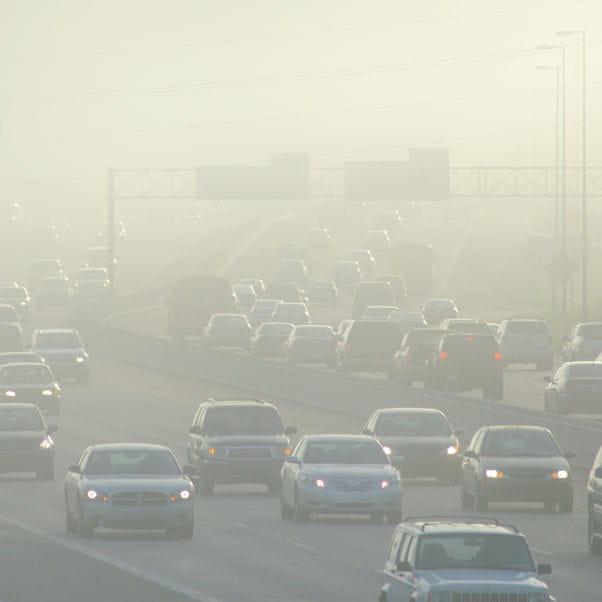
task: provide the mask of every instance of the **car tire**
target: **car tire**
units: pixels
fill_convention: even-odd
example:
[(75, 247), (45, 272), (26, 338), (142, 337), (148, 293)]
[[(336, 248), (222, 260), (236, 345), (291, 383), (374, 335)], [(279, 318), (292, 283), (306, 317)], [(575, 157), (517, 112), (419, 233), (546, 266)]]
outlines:
[(289, 519), (293, 518), (294, 514), (294, 509), (289, 506), (285, 501), (282, 495), (281, 494), (280, 501), (280, 511), (282, 519)]
[(475, 491), (474, 500), (474, 506), (476, 510), (480, 512), (484, 512), (488, 511), (489, 507), (489, 501), (480, 487), (477, 486)]
[(194, 518), (193, 518), (185, 524), (178, 527), (176, 531), (178, 537), (182, 539), (191, 539), (194, 534)]
[(65, 529), (67, 534), (74, 534), (78, 533), (78, 525), (77, 521), (73, 519), (66, 503), (65, 506)]
[(55, 470), (54, 463), (47, 464), (49, 465), (39, 467), (36, 473), (37, 479), (40, 480), (50, 481), (54, 480), (55, 476)]
[(573, 511), (574, 503), (574, 493), (572, 487), (571, 490), (558, 500), (558, 505), (560, 513), (569, 513)]
[(388, 524), (392, 525), (396, 525), (402, 522), (402, 512), (403, 511), (399, 510), (398, 511), (390, 512), (386, 514), (386, 519)]
[(93, 537), (94, 532), (94, 528), (87, 524), (84, 519), (80, 507), (79, 515), (79, 519), (77, 525), (78, 536), (83, 539), (89, 539)]
[(466, 487), (463, 479), (461, 477), (460, 484), (460, 504), (463, 509), (472, 509), (474, 506), (474, 496), (466, 490)]
[(295, 492), (294, 505), (293, 516), (296, 522), (307, 522), (310, 516), (310, 512), (300, 504), (299, 499), (297, 492)]
[(209, 475), (204, 475), (202, 470), (198, 479), (199, 485), (199, 490), (198, 488), (200, 494), (206, 496), (210, 496), (214, 494), (215, 484), (215, 480), (208, 476)]
[[(591, 554), (598, 556), (602, 555), (602, 536), (599, 532), (592, 509), (590, 508), (588, 512), (588, 546)], [(597, 538), (596, 535), (601, 535)]]
[(280, 494), (281, 490), (281, 482), (279, 478), (268, 482), (266, 485), (267, 485), (267, 493), (270, 495), (275, 496)]

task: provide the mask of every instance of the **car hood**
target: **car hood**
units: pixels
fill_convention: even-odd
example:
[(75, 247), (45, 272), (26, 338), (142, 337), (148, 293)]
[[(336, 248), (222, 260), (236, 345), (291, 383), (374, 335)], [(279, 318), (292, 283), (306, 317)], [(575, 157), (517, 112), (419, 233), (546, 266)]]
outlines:
[(526, 470), (530, 473), (538, 471), (545, 472), (552, 472), (559, 469), (569, 470), (569, 465), (566, 459), (560, 456), (550, 457), (540, 457), (527, 456), (523, 457), (482, 457), (481, 464), (483, 469), (491, 468), (500, 470), (510, 473), (519, 473)]
[(265, 446), (290, 445), (289, 439), (286, 435), (282, 434), (264, 433), (266, 434), (248, 435), (218, 435), (207, 437), (208, 441), (213, 445), (230, 446)]
[(305, 476), (331, 478), (354, 479), (383, 479), (390, 478), (398, 473), (391, 465), (372, 465), (356, 464), (352, 465), (344, 464), (304, 464), (302, 471)]
[(485, 587), (490, 591), (497, 591), (505, 593), (525, 593), (525, 589), (534, 592), (544, 592), (548, 589), (546, 584), (538, 578), (532, 572), (494, 569), (438, 569), (433, 570), (424, 570), (416, 571), (417, 576), (431, 584), (444, 586), (445, 590), (468, 592), (482, 592)]
[(190, 480), (182, 475), (170, 475), (166, 476), (158, 475), (145, 475), (141, 476), (133, 475), (100, 475), (98, 476), (84, 476), (82, 483), (82, 487), (87, 488), (94, 488), (101, 489), (106, 492), (131, 491), (147, 491), (150, 489), (159, 489), (171, 493), (178, 490), (178, 488), (189, 488), (191, 484)]

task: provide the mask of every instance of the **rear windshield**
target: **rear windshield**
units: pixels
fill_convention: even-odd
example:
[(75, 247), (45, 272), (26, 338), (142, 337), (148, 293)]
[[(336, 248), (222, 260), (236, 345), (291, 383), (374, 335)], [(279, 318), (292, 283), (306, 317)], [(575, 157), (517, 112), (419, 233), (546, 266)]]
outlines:
[(375, 427), (375, 435), (380, 436), (421, 437), (449, 436), (451, 433), (451, 428), (446, 420), (441, 414), (435, 413), (404, 413), (394, 414), (383, 414), (379, 417)]
[(272, 407), (259, 406), (234, 406), (209, 408), (206, 414), (203, 427), (204, 431), (215, 434), (242, 433), (282, 433), (284, 429), (278, 412)]
[(448, 329), (458, 333), (463, 333), (490, 334), (491, 330), (487, 324), (482, 322), (457, 322), (453, 321), (448, 325)]
[(506, 332), (511, 334), (532, 335), (547, 335), (548, 331), (547, 324), (542, 321), (512, 321), (506, 324)]
[(591, 377), (602, 378), (602, 363), (600, 364), (582, 364), (570, 365), (567, 367), (567, 371), (566, 376), (572, 378), (587, 377)]
[(272, 323), (265, 323), (260, 326), (257, 333), (262, 335), (271, 334), (269, 335), (277, 334), (288, 335), (292, 331), (294, 327), (292, 324)]
[(0, 407), (0, 432), (15, 431), (39, 431), (44, 430), (44, 424), (39, 411), (35, 408), (20, 408)]
[(234, 315), (224, 314), (222, 315), (214, 315), (211, 320), (212, 324), (237, 324), (246, 323), (246, 318), (242, 315)]
[(384, 348), (391, 348), (395, 349), (399, 348), (401, 340), (401, 333), (398, 327), (390, 322), (385, 321), (379, 322), (365, 321), (357, 321), (352, 326), (349, 333), (347, 344), (351, 346), (361, 346), (362, 349), (371, 348), (380, 350)]
[(496, 353), (499, 349), (494, 335), (477, 335), (471, 336), (470, 334), (465, 336), (446, 336), (443, 343), (443, 348), (449, 352), (463, 352), (461, 353), (471, 352), (474, 350), (480, 353)]
[(371, 464), (384, 465), (390, 463), (382, 448), (375, 440), (370, 441), (313, 441), (308, 445), (303, 459), (305, 463), (316, 464)]
[(579, 333), (582, 337), (587, 339), (602, 340), (602, 324), (583, 324), (579, 329)]
[(300, 327), (295, 330), (295, 336), (299, 337), (316, 338), (332, 338), (334, 334), (333, 330), (329, 327), (318, 327), (310, 326), (308, 327)]
[(405, 344), (410, 346), (421, 347), (421, 346), (428, 347), (433, 346), (439, 337), (446, 334), (445, 331), (437, 330), (428, 330), (417, 330), (411, 331), (407, 334), (407, 338), (405, 340)]
[(82, 344), (78, 334), (69, 332), (71, 333), (54, 333), (40, 334), (37, 338), (35, 344), (36, 348), (43, 349), (52, 349), (59, 348), (70, 349), (81, 348)]

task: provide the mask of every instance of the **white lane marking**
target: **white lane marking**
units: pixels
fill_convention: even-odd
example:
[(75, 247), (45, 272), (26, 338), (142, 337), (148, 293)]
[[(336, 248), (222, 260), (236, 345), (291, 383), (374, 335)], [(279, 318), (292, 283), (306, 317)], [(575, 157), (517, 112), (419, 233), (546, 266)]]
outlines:
[(310, 553), (317, 554), (319, 554), (319, 551), (315, 548), (311, 546), (298, 542), (292, 542), (292, 546), (293, 545)]
[(540, 555), (553, 558), (555, 555), (554, 553), (544, 550), (535, 547), (531, 547), (531, 550)]
[(0, 521), (10, 524), (50, 541), (55, 544), (74, 552), (78, 553), (128, 573), (149, 582), (199, 602), (223, 602), (207, 594), (203, 593), (141, 568), (132, 565), (80, 544), (54, 536), (47, 532), (17, 520), (4, 515), (0, 515)]

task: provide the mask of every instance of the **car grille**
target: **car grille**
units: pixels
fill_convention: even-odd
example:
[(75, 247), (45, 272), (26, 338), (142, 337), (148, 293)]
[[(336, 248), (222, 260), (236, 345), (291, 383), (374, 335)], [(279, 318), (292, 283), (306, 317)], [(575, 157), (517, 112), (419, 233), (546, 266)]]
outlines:
[(112, 495), (112, 503), (116, 506), (161, 506), (166, 504), (166, 494), (159, 492), (119, 492)]
[(340, 491), (367, 491), (371, 489), (374, 483), (373, 481), (353, 481), (335, 480), (334, 483), (335, 488)]
[(528, 598), (527, 594), (505, 593), (452, 593), (452, 602), (527, 602)]
[(231, 449), (228, 454), (228, 458), (233, 459), (263, 459), (272, 457), (271, 450), (264, 448), (240, 448), (238, 449)]

